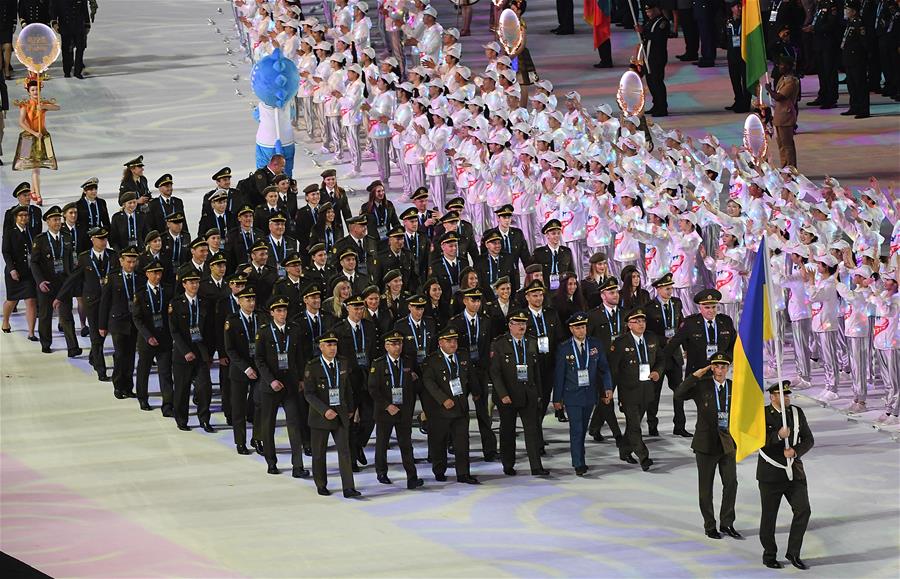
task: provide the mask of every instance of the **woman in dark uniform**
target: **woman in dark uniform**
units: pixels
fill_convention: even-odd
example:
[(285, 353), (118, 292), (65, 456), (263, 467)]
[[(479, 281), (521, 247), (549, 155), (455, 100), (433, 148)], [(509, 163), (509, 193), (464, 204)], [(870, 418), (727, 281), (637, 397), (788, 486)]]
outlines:
[(36, 205), (31, 205), (31, 185), (27, 182), (21, 182), (14, 190), (12, 194), (18, 200), (18, 205), (8, 209), (4, 217), (3, 230), (5, 231), (14, 227), (15, 221), (13, 217), (13, 213), (19, 206), (26, 207), (28, 214), (26, 221), (26, 225), (33, 239), (41, 233), (43, 227), (42, 214), (40, 207)]
[(479, 287), (478, 273), (473, 267), (464, 267), (460, 273), (459, 280), (459, 290), (451, 297), (449, 310), (451, 317), (458, 315), (465, 309), (463, 302), (463, 293), (471, 289)]
[(360, 215), (367, 215), (367, 236), (379, 242), (386, 242), (388, 230), (401, 226), (393, 203), (387, 199), (384, 184), (379, 180), (375, 180), (367, 188), (369, 194), (368, 201), (361, 206)]
[(7, 333), (11, 332), (9, 320), (12, 312), (20, 300), (24, 300), (26, 304), (26, 318), (28, 329), (28, 340), (37, 341), (34, 331), (37, 314), (36, 290), (29, 263), (29, 256), (33, 241), (31, 233), (27, 225), (29, 216), (28, 207), (21, 205), (13, 209), (14, 226), (3, 232), (2, 241), (2, 253), (5, 263), (5, 276), (6, 298), (3, 308), (2, 332)]
[(137, 195), (140, 212), (146, 212), (146, 205), (151, 199), (148, 181), (144, 174), (143, 155), (124, 163), (125, 167), (119, 189), (120, 194), (126, 191), (134, 191)]
[(424, 282), (422, 292), (426, 300), (425, 312), (424, 315), (434, 320), (438, 331), (444, 328), (451, 316), (449, 302), (443, 298), (443, 291), (437, 279), (432, 277)]
[(13, 34), (17, 24), (17, 6), (15, 0), (2, 0), (0, 3), (0, 52), (0, 59), (2, 59), (2, 73), (5, 80), (12, 80), (12, 75), (11, 62)]
[(323, 180), (320, 187), (320, 196), (321, 202), (330, 202), (339, 216), (336, 221), (342, 223), (341, 217), (345, 220), (350, 219), (352, 216), (347, 195), (345, 190), (337, 184), (336, 172), (332, 169), (328, 169), (322, 173)]
[(634, 265), (628, 265), (623, 268), (621, 275), (622, 283), (620, 291), (620, 305), (625, 311), (629, 311), (634, 308), (645, 304), (650, 301), (649, 293), (641, 287), (641, 281), (640, 274)]
[[(564, 272), (560, 278), (560, 285), (554, 295), (553, 306), (561, 320), (568, 320), (574, 313), (587, 311), (587, 305), (585, 300), (576, 274), (572, 272)], [(565, 324), (565, 330), (568, 335), (568, 324)]]
[(318, 243), (324, 244), (326, 253), (330, 253), (335, 243), (344, 237), (344, 232), (343, 227), (338, 219), (337, 214), (331, 202), (325, 202), (319, 205), (317, 212), (317, 220), (311, 231), (310, 238), (310, 247)]
[(521, 33), (519, 45), (510, 48), (514, 49), (510, 56), (511, 59), (518, 59), (517, 72), (517, 80), (521, 88), (520, 101), (520, 107), (528, 107), (529, 86), (533, 84), (539, 80), (533, 60), (526, 45), (527, 39), (526, 23), (524, 20), (523, 15), (527, 8), (527, 0), (514, 0), (509, 4), (509, 8), (514, 11), (519, 18)]

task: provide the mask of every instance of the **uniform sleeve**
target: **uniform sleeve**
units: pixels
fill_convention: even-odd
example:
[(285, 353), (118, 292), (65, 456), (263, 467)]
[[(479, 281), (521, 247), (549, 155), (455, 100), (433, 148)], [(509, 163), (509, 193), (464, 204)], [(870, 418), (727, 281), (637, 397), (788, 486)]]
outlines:
[(498, 398), (502, 398), (509, 395), (508, 391), (504, 382), (501, 360), (502, 353), (501, 349), (502, 343), (500, 337), (491, 343), (490, 354), (489, 371), (490, 379)]
[(814, 438), (804, 413), (799, 407), (796, 407), (798, 415), (799, 429), (799, 443), (793, 447), (798, 457), (801, 457), (814, 447)]
[(692, 392), (699, 380), (691, 373), (681, 384), (676, 387), (673, 393), (673, 397), (677, 400), (686, 400), (692, 397)]
[(425, 364), (423, 376), (423, 383), (429, 395), (442, 406), (445, 401), (449, 399), (446, 395), (440, 388), (437, 382), (437, 378), (435, 375), (434, 365), (428, 360)]
[(310, 407), (311, 408), (320, 415), (324, 416), (325, 413), (330, 407), (316, 395), (316, 391), (311, 363), (308, 363), (305, 369), (304, 369), (303, 380), (305, 386), (304, 391), (304, 395)]
[(566, 364), (565, 355), (563, 352), (563, 348), (558, 348), (554, 368), (552, 401), (555, 403), (561, 402), (564, 391), (564, 385)]

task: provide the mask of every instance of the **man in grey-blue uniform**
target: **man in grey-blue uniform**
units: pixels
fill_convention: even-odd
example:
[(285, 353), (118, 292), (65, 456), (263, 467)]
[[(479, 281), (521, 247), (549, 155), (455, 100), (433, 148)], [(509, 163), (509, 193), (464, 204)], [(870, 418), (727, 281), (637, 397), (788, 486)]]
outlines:
[(573, 337), (561, 343), (557, 350), (552, 401), (557, 411), (565, 407), (569, 418), (570, 440), (570, 450), (576, 474), (582, 477), (587, 471), (584, 443), (589, 422), (594, 407), (597, 403), (612, 404), (613, 384), (603, 344), (599, 339), (587, 335), (587, 315), (581, 311), (569, 317), (568, 324)]

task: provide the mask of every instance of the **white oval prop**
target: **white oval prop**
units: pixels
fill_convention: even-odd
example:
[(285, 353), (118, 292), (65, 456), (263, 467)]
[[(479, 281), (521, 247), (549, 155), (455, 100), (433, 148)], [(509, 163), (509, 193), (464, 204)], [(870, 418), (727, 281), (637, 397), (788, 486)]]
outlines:
[(759, 116), (755, 114), (749, 114), (744, 123), (743, 139), (743, 143), (747, 150), (757, 159), (761, 159), (766, 156), (767, 147), (766, 134), (761, 120)]
[(498, 33), (498, 38), (501, 44), (509, 55), (515, 54), (518, 50), (522, 39), (519, 18), (513, 10), (507, 8), (502, 11), (499, 18)]
[(636, 72), (629, 70), (624, 73), (620, 79), (617, 94), (617, 102), (621, 110), (627, 115), (637, 115), (643, 112), (644, 104), (644, 88), (640, 77)]

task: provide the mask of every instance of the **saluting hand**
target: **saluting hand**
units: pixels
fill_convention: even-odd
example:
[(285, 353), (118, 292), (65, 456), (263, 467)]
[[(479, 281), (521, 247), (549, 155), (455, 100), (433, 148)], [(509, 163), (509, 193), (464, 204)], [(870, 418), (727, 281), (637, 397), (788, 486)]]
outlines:
[(697, 370), (698, 371), (693, 372), (693, 376), (699, 378), (703, 376), (705, 374), (711, 369), (711, 365), (709, 365), (705, 367)]

